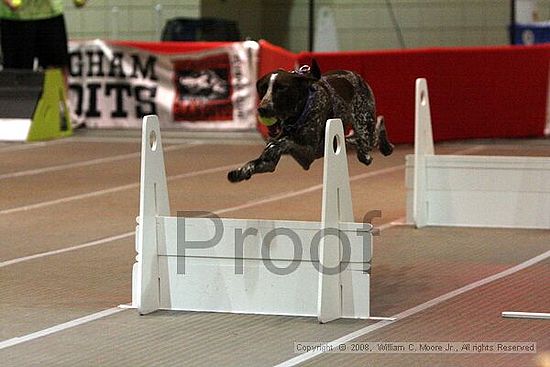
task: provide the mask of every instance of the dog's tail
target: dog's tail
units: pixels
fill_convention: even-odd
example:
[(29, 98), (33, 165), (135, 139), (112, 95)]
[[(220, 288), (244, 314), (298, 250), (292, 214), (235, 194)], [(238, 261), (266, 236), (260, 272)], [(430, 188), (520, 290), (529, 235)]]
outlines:
[(375, 129), (375, 133), (376, 145), (381, 153), (385, 156), (391, 155), (395, 146), (389, 141), (387, 131), (385, 126), (384, 117), (382, 116), (378, 116), (376, 125)]

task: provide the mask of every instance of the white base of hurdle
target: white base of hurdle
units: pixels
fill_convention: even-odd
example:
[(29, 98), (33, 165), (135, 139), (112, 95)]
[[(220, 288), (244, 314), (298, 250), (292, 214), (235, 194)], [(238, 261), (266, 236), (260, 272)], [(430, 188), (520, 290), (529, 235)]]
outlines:
[(550, 229), (550, 157), (517, 157), (454, 155), (436, 155), (434, 150), (427, 83), (425, 79), (416, 79), (415, 154), (406, 157), (407, 223), (415, 224), (418, 228), (429, 225), (479, 227), (534, 228), (541, 229)]
[(550, 319), (550, 313), (545, 313), (523, 312), (514, 312), (508, 311), (510, 312), (502, 312), (502, 317), (509, 318), (516, 318), (535, 319)]
[[(316, 316), (321, 323), (340, 318), (352, 318), (365, 319), (370, 317), (370, 265), (372, 254), (372, 225), (363, 223), (354, 223), (344, 136), (341, 121), (336, 119), (327, 121), (324, 167), (322, 217), (321, 222), (304, 222), (273, 220), (219, 219), (224, 232), (218, 230), (212, 217), (187, 218), (170, 216), (163, 152), (157, 116), (146, 116), (143, 123), (142, 142), (140, 206), (136, 236), (137, 261), (133, 268), (132, 306), (138, 309), (140, 314), (147, 314), (159, 309), (174, 310), (305, 316)], [(350, 256), (345, 258), (340, 242), (341, 238), (349, 240)], [(327, 268), (341, 270), (333, 273), (316, 271), (320, 264)], [(280, 276), (276, 270), (295, 266), (293, 271)], [(324, 237), (319, 230), (324, 229), (336, 229), (340, 232), (328, 232)], [(184, 246), (203, 241), (203, 246)], [(296, 243), (301, 243), (302, 252), (297, 251)], [(318, 246), (318, 252), (311, 253), (312, 246)], [(235, 246), (244, 237), (242, 247)]]
[[(488, 156), (435, 155), (432, 132), (431, 117), (427, 83), (425, 79), (416, 79), (415, 122), (415, 154), (406, 157), (407, 215), (407, 223), (415, 224), (418, 228), (430, 225), (477, 227), (493, 227), (550, 229), (550, 159), (545, 157), (510, 157)], [(550, 319), (550, 313), (502, 312), (502, 317), (511, 318)]]

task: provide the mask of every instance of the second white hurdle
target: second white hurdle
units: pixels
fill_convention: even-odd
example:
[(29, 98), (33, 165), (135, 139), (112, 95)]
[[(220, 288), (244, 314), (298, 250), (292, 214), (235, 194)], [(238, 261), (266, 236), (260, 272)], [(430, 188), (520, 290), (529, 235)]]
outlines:
[[(407, 190), (407, 223), (411, 223), (420, 228), (429, 225), (446, 226), (550, 229), (550, 161), (548, 157), (448, 155), (436, 155), (434, 149), (429, 98), (426, 79), (416, 79), (415, 154), (407, 156), (406, 172)], [(502, 317), (540, 319), (550, 319), (550, 313), (526, 312), (502, 312)]]

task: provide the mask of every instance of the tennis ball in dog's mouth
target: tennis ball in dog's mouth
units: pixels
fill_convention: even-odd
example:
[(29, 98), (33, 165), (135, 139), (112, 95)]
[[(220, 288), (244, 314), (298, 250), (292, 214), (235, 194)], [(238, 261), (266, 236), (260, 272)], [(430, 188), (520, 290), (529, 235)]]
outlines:
[(74, 3), (76, 7), (81, 7), (85, 5), (86, 1), (87, 0), (73, 0)]
[(11, 3), (12, 7), (15, 9), (16, 9), (20, 8), (22, 4), (22, 0), (12, 0)]
[(274, 125), (277, 121), (277, 118), (271, 117), (271, 118), (259, 116), (260, 121), (263, 125), (268, 126)]

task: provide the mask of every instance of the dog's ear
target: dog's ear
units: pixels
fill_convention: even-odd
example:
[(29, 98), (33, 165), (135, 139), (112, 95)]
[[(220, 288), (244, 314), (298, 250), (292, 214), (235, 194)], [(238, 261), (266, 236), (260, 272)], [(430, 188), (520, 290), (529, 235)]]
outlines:
[(310, 71), (311, 75), (316, 79), (320, 79), (321, 77), (321, 71), (317, 62), (315, 59), (312, 59)]
[(256, 87), (258, 94), (259, 98), (262, 99), (265, 94), (266, 94), (269, 83), (270, 78), (273, 73), (274, 72), (270, 72), (259, 79), (256, 83)]

